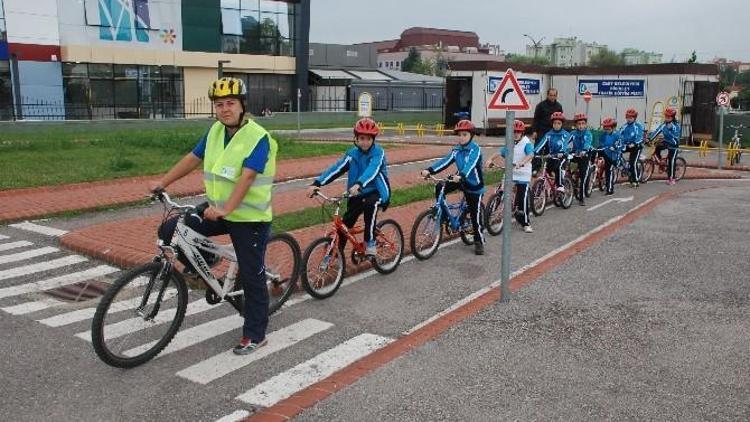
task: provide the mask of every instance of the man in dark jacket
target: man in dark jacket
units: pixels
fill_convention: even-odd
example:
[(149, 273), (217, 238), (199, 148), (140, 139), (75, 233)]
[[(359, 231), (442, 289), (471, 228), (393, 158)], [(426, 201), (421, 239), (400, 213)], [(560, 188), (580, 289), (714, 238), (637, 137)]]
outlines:
[(552, 123), (550, 119), (551, 115), (556, 112), (562, 113), (563, 109), (561, 105), (557, 100), (558, 92), (554, 87), (547, 90), (547, 99), (541, 102), (536, 106), (534, 116), (532, 127), (533, 132), (532, 136), (535, 141), (543, 136), (552, 129)]

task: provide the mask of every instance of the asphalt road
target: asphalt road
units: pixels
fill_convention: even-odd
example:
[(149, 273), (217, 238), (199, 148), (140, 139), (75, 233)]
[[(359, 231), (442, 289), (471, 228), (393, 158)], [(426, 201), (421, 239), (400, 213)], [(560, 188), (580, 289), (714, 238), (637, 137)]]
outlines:
[[(746, 182), (686, 181), (677, 186), (736, 185), (743, 187), (706, 190), (666, 203), (649, 215), (518, 292), (511, 304), (491, 308), (415, 352), (397, 360), (303, 414), (301, 420), (661, 419), (747, 419), (748, 404), (748, 263), (748, 243), (745, 217), (750, 190)], [(500, 271), (500, 237), (490, 237), (485, 257), (474, 257), (471, 248), (456, 243), (443, 248), (428, 262), (407, 261), (393, 275), (360, 277), (326, 301), (300, 300), (272, 317), (268, 332), (284, 333), (295, 327), (304, 334), (287, 346), (251, 363), (222, 358), (237, 339), (239, 330), (209, 331), (210, 323), (233, 313), (227, 304), (188, 315), (180, 331), (200, 333), (202, 340), (127, 372), (109, 367), (98, 360), (89, 343), (75, 335), (91, 329), (88, 317), (57, 326), (61, 319), (77, 309), (95, 307), (96, 301), (79, 304), (62, 303), (24, 314), (9, 314), (8, 308), (47, 299), (38, 288), (21, 294), (0, 290), (0, 332), (9, 333), (0, 340), (1, 412), (4, 420), (33, 421), (49, 418), (80, 421), (185, 420), (212, 421), (236, 411), (251, 412), (273, 403), (272, 387), (294, 377), (290, 370), (301, 365), (314, 375), (326, 372), (320, 367), (342, 365), (353, 355), (339, 352), (343, 344), (360, 353), (369, 352), (498, 279)], [(596, 192), (586, 209), (575, 205), (569, 210), (549, 209), (542, 218), (533, 220), (534, 234), (524, 234), (513, 224), (513, 270), (524, 265), (669, 188), (662, 183), (650, 183), (637, 190), (619, 188), (616, 197), (633, 199), (587, 210), (607, 199)], [(29, 274), (26, 267), (74, 255), (63, 250), (25, 259), (9, 259), (8, 255), (57, 246), (55, 238), (0, 226), (0, 245), (16, 242), (34, 243), (0, 252), (0, 289), (26, 285), (104, 265), (90, 260)], [(64, 222), (54, 220), (43, 223), (56, 228)], [(200, 294), (194, 293), (190, 299), (201, 304)]]

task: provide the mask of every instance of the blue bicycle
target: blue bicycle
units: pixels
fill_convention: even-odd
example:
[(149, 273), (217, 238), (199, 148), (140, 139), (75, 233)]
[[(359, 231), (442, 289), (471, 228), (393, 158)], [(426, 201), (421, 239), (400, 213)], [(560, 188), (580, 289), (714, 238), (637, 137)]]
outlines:
[[(421, 260), (426, 260), (435, 254), (442, 239), (444, 229), (447, 235), (452, 235), (458, 231), (463, 242), (467, 245), (472, 245), (474, 241), (474, 233), (468, 211), (468, 206), (463, 196), (458, 203), (447, 203), (445, 190), (447, 179), (439, 179), (429, 175), (432, 180), (436, 181), (439, 188), (439, 195), (434, 205), (418, 215), (412, 228), (410, 242), (411, 249), (414, 256)], [(483, 218), (484, 212), (483, 205), (480, 204), (480, 218)]]

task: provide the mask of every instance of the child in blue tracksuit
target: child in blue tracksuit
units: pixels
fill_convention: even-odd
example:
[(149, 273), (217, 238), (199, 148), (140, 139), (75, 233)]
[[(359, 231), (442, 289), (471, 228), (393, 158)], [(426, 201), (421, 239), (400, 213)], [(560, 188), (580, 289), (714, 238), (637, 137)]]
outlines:
[(676, 184), (675, 175), (675, 162), (678, 150), (681, 133), (681, 126), (675, 119), (676, 111), (671, 108), (667, 108), (664, 112), (664, 116), (665, 122), (660, 125), (653, 131), (649, 135), (649, 139), (654, 140), (659, 134), (663, 135), (664, 141), (656, 147), (655, 153), (661, 160), (661, 150), (668, 149), (668, 179), (666, 183), (670, 185)]
[(605, 161), (606, 171), (606, 195), (614, 195), (614, 184), (616, 176), (616, 167), (622, 153), (622, 144), (620, 134), (615, 131), (616, 125), (616, 121), (611, 118), (606, 118), (602, 124), (604, 131), (600, 138), (599, 146), (603, 151), (603, 157)]
[(549, 156), (547, 162), (547, 171), (555, 174), (556, 187), (558, 192), (564, 192), (563, 177), (563, 166), (567, 160), (568, 149), (568, 145), (570, 141), (570, 133), (561, 128), (566, 117), (560, 112), (556, 112), (551, 115), (552, 129), (544, 135), (542, 139), (535, 147), (535, 153), (537, 154), (543, 149), (545, 145), (548, 145)]
[(629, 178), (630, 186), (634, 188), (638, 188), (641, 175), (638, 171), (637, 163), (643, 148), (643, 137), (644, 129), (642, 125), (636, 121), (638, 114), (635, 109), (631, 108), (626, 111), (626, 123), (620, 130), (621, 138), (626, 152), (629, 152)]
[[(473, 141), (475, 130), (474, 124), (468, 120), (461, 120), (456, 124), (454, 131), (458, 137), (458, 143), (449, 154), (431, 166), (421, 172), (423, 177), (438, 173), (446, 169), (452, 164), (456, 165), (458, 172), (450, 177), (444, 188), (446, 194), (459, 189), (464, 192), (474, 232), (475, 255), (484, 255), (484, 242), (481, 210), (482, 202), (482, 197), (485, 190), (483, 175), (482, 157), (481, 148)], [(436, 186), (436, 198), (439, 194), (440, 186)]]
[(572, 140), (572, 153), (574, 156), (573, 160), (577, 163), (579, 176), (579, 185), (577, 188), (577, 195), (580, 206), (585, 206), (585, 192), (588, 181), (588, 174), (590, 154), (592, 148), (593, 138), (591, 131), (587, 128), (587, 116), (584, 114), (575, 114), (574, 121), (577, 129), (571, 132)]
[(383, 148), (375, 143), (375, 139), (379, 132), (378, 124), (370, 118), (362, 118), (355, 125), (354, 130), (356, 146), (347, 151), (345, 155), (318, 177), (308, 189), (311, 197), (321, 187), (330, 183), (348, 171), (347, 189), (350, 195), (347, 205), (347, 210), (342, 219), (345, 225), (349, 228), (353, 227), (360, 215), (364, 214), (365, 225), (364, 238), (366, 245), (366, 256), (376, 256), (376, 245), (374, 233), (378, 209), (384, 209), (388, 206), (391, 191), (387, 173), (387, 161)]

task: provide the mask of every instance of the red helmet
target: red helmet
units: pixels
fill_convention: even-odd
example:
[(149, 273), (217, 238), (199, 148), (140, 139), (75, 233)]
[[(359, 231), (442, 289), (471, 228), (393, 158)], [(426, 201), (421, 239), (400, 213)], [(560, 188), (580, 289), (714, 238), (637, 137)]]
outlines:
[(577, 124), (578, 121), (587, 121), (587, 117), (586, 114), (582, 113), (579, 113), (574, 116), (574, 120)]
[(616, 127), (617, 123), (616, 120), (610, 117), (607, 117), (602, 123), (602, 127), (606, 128), (608, 127), (612, 127), (612, 128)]
[(514, 120), (514, 132), (523, 132), (526, 130), (526, 126), (523, 121), (519, 120)]
[(465, 131), (469, 132), (473, 134), (475, 131), (475, 125), (469, 120), (463, 119), (465, 120), (461, 120), (455, 125), (454, 129), (454, 133), (458, 133), (460, 131)]
[(635, 118), (638, 116), (638, 112), (634, 109), (632, 108), (628, 108), (630, 109), (627, 109), (625, 114), (626, 118)]
[(366, 117), (357, 121), (354, 127), (353, 131), (355, 136), (360, 135), (371, 135), (374, 139), (379, 133), (379, 128), (376, 122), (370, 118)]
[(563, 122), (565, 121), (565, 117), (563, 113), (561, 112), (555, 112), (551, 115), (550, 120), (552, 121), (559, 120)]
[(664, 116), (666, 117), (670, 117), (674, 118), (676, 115), (676, 110), (672, 108), (666, 108), (664, 111)]

